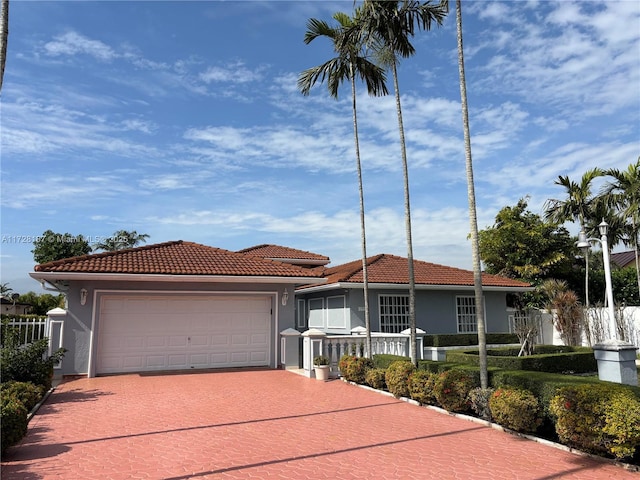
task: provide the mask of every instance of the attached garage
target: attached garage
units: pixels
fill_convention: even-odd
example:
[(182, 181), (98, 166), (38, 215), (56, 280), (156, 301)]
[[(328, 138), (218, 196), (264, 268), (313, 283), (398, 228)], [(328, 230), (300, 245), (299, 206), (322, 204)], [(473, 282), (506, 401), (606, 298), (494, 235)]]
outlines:
[(80, 256), (36, 265), (31, 276), (49, 288), (64, 292), (67, 302), (61, 346), (67, 350), (64, 359), (56, 368), (55, 375), (103, 375), (123, 373), (239, 367), (262, 367), (277, 368), (282, 365), (283, 355), (279, 332), (295, 327), (295, 309), (294, 292), (297, 285), (326, 283), (319, 267), (328, 262), (328, 258), (284, 247), (262, 245), (240, 253), (190, 242), (175, 241), (122, 250)]
[(261, 295), (190, 295), (163, 294), (159, 295), (107, 294), (100, 297), (98, 340), (96, 362), (96, 374), (204, 368), (269, 366), (272, 340), (272, 297)]

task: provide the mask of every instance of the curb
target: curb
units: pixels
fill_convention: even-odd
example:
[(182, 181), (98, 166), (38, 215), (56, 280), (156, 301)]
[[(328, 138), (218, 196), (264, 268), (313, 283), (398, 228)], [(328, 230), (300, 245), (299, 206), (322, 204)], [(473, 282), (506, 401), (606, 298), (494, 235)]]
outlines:
[(32, 409), (28, 414), (27, 417), (27, 424), (29, 423), (38, 410), (44, 403), (55, 389), (55, 387), (51, 387), (47, 392), (46, 391), (43, 397)]
[[(522, 438), (528, 439), (537, 443), (580, 456), (599, 461), (603, 461), (631, 472), (640, 472), (640, 466), (628, 464), (604, 457), (592, 454), (561, 444), (542, 438), (526, 434), (509, 429), (497, 424), (480, 418), (458, 413), (450, 412), (440, 407), (429, 405), (422, 405), (418, 402), (412, 399), (404, 397), (399, 397), (397, 399), (416, 406), (426, 408), (442, 414), (458, 418), (485, 426)], [(375, 389), (366, 385), (363, 385), (348, 381), (340, 377), (342, 381), (351, 385), (387, 396), (395, 398), (390, 392)]]

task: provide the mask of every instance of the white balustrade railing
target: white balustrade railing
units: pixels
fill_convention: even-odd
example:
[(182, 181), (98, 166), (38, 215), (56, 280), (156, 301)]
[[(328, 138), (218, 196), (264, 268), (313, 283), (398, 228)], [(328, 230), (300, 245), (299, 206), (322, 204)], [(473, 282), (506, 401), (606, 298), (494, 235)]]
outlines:
[[(366, 350), (366, 336), (359, 334), (354, 335), (327, 335), (322, 338), (321, 353), (329, 358), (331, 367), (330, 372), (335, 375), (339, 374), (338, 364), (341, 357), (346, 354), (353, 355), (359, 357), (368, 356)], [(409, 357), (409, 344), (410, 336), (403, 334), (390, 334), (378, 332), (372, 332), (371, 337), (371, 355), (380, 354), (389, 354)], [(419, 352), (421, 349), (422, 341), (419, 341)], [(419, 359), (423, 356), (419, 354)]]

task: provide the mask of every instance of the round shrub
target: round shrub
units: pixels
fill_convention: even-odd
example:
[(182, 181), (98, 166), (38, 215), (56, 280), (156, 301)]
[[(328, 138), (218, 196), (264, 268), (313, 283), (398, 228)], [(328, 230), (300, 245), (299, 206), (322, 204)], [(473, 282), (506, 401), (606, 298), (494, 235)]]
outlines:
[(437, 375), (424, 370), (416, 370), (411, 376), (409, 380), (409, 397), (423, 405), (428, 404), (436, 404), (436, 399), (433, 393), (433, 389)]
[(26, 408), (18, 398), (13, 395), (7, 395), (3, 393), (1, 401), (0, 420), (2, 426), (1, 433), (1, 452), (4, 453), (9, 447), (18, 443), (23, 438), (27, 431), (27, 416), (28, 412)]
[(530, 391), (522, 389), (502, 388), (498, 388), (489, 399), (489, 406), (491, 415), (497, 423), (515, 431), (528, 433), (535, 432), (542, 422), (541, 408), (537, 399)]
[(36, 385), (30, 382), (25, 382), (9, 381), (1, 384), (0, 387), (2, 391), (2, 395), (11, 396), (15, 396), (25, 407), (30, 412), (43, 397), (46, 389), (40, 385)]
[(473, 379), (466, 371), (459, 369), (452, 369), (439, 374), (435, 382), (433, 391), (436, 398), (441, 407), (448, 411), (455, 412), (463, 412), (468, 410), (470, 406), (467, 400), (468, 395), (471, 389), (475, 387)]
[(488, 421), (492, 420), (491, 412), (489, 406), (489, 401), (495, 390), (492, 388), (486, 388), (476, 387), (469, 392), (468, 399), (471, 410), (480, 418)]
[(365, 378), (366, 384), (377, 390), (386, 390), (386, 386), (385, 377), (386, 370), (382, 368), (373, 368), (366, 371)]
[(615, 386), (595, 384), (565, 387), (559, 390), (550, 403), (550, 410), (556, 419), (556, 431), (561, 442), (567, 445), (589, 452), (602, 454), (609, 453), (619, 458), (632, 457), (640, 445), (640, 400), (629, 390)]
[(385, 375), (385, 381), (389, 392), (393, 394), (396, 398), (403, 397), (409, 397), (409, 379), (416, 369), (411, 361), (404, 360), (400, 360), (391, 363), (387, 369)]
[(345, 355), (343, 355), (339, 362), (339, 369), (344, 379), (348, 381), (360, 384), (366, 384), (366, 372), (374, 367), (372, 360), (368, 358)]

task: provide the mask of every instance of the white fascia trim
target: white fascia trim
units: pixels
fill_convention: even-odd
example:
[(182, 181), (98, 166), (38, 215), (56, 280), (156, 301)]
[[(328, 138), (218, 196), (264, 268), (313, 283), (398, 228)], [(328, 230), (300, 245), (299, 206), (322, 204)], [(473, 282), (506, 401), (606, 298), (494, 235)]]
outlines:
[(32, 272), (28, 274), (36, 280), (55, 281), (95, 280), (106, 281), (126, 281), (149, 282), (187, 282), (194, 283), (198, 282), (211, 283), (264, 283), (287, 284), (320, 284), (326, 282), (326, 278), (300, 277), (253, 276), (209, 275), (175, 275), (153, 274), (124, 274), (102, 273), (33, 272)]
[[(297, 290), (295, 294), (301, 294), (331, 290), (336, 289), (364, 289), (364, 283), (340, 283), (326, 284)], [(475, 286), (467, 285), (431, 285), (415, 284), (416, 290), (466, 290), (473, 291)], [(482, 291), (524, 292), (533, 291), (535, 287), (511, 287), (483, 286)], [(369, 283), (368, 287), (372, 289), (407, 290), (409, 285), (405, 284)]]

